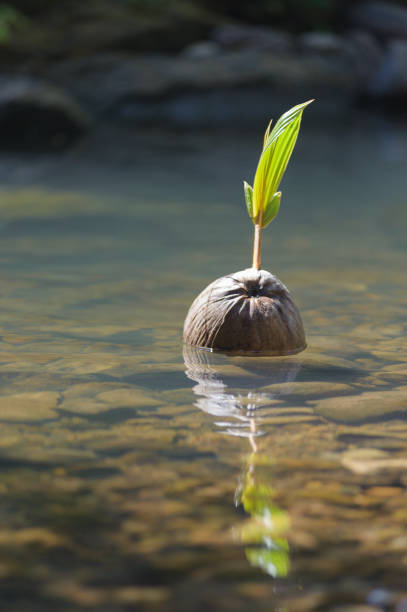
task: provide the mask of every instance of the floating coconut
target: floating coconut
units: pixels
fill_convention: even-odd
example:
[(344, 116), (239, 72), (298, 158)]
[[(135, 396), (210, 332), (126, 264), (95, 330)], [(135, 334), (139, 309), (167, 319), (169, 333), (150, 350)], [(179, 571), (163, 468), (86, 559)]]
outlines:
[(256, 351), (279, 355), (299, 352), (305, 348), (306, 344), (302, 321), (298, 310), (288, 290), (280, 280), (267, 271), (250, 268), (218, 279), (205, 288), (192, 304), (184, 323), (184, 338), (186, 342), (195, 346), (228, 351), (245, 352)]
[(300, 314), (287, 288), (277, 277), (261, 268), (261, 232), (277, 215), (281, 200), (281, 191), (277, 191), (297, 139), (303, 111), (312, 100), (296, 106), (280, 117), (272, 131), (270, 122), (264, 135), (263, 148), (255, 175), (253, 188), (244, 181), (245, 198), (249, 215), (254, 225), (253, 263), (251, 268), (221, 277), (204, 289), (191, 305), (184, 324), (184, 343), (202, 348), (238, 352), (258, 352), (276, 355), (284, 355), (296, 353), (304, 349), (306, 345), (305, 335)]

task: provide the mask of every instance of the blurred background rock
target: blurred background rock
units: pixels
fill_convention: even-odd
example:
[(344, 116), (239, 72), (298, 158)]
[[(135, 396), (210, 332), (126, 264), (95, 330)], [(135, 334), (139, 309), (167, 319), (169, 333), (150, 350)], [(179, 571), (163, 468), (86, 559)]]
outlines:
[(228, 0), (111, 0), (12, 0), (0, 3), (0, 109), (1, 147), (8, 149), (56, 149), (68, 146), (92, 126), (105, 119), (131, 122), (135, 125), (164, 123), (178, 126), (230, 124), (261, 119), (281, 110), (282, 99), (294, 101), (317, 97), (319, 102), (315, 107), (317, 113), (337, 113), (361, 104), (385, 112), (402, 110), (407, 94), (407, 2), (331, 0), (254, 0), (248, 3)]

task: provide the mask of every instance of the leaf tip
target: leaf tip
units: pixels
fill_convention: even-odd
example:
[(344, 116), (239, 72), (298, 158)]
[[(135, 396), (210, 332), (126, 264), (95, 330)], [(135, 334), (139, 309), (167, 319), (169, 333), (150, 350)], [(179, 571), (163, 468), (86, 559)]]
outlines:
[(265, 147), (270, 133), (270, 130), (273, 119), (270, 119), (269, 123), (268, 124), (264, 135), (263, 144), (263, 151)]

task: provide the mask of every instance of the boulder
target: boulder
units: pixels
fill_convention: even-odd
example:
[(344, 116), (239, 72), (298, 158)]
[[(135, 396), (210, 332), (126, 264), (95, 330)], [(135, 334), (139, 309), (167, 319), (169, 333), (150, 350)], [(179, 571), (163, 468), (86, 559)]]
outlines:
[[(40, 76), (73, 93), (78, 100), (98, 115), (110, 113), (140, 122), (151, 121), (182, 121), (203, 116), (210, 121), (218, 116), (230, 123), (236, 120), (235, 108), (245, 116), (260, 117), (264, 120), (277, 105), (275, 101), (278, 96), (294, 95), (306, 98), (333, 95), (336, 101), (344, 100), (344, 104), (359, 91), (360, 76), (352, 70), (352, 62), (343, 55), (327, 56), (319, 54), (272, 53), (268, 49), (221, 50), (215, 54), (207, 49), (197, 57), (187, 53), (174, 56), (160, 55), (134, 55), (119, 53), (106, 54), (55, 63), (43, 71)], [(247, 102), (254, 102), (254, 106), (242, 108)]]
[(74, 99), (63, 91), (47, 83), (27, 77), (14, 77), (2, 75), (0, 79), (0, 128), (1, 132), (0, 147), (15, 150), (21, 149), (50, 150), (60, 149), (69, 145), (87, 130), (89, 126), (89, 119), (87, 115)]
[(213, 41), (198, 41), (184, 48), (181, 55), (187, 58), (200, 60), (216, 56), (221, 50), (220, 45)]
[(294, 50), (295, 46), (295, 40), (294, 36), (288, 33), (264, 26), (226, 24), (215, 28), (212, 32), (211, 39), (226, 49), (241, 49), (246, 48), (270, 50), (276, 52), (290, 52)]
[(312, 31), (303, 33), (299, 38), (299, 42), (300, 46), (303, 51), (324, 54), (333, 54), (342, 53), (345, 43), (342, 37), (332, 33)]
[(342, 56), (347, 62), (355, 80), (355, 91), (356, 97), (365, 96), (370, 87), (370, 83), (377, 73), (383, 61), (385, 54), (385, 50), (375, 36), (371, 33), (364, 30), (356, 29), (346, 32), (343, 38), (344, 43), (342, 51)]
[(349, 15), (350, 20), (353, 25), (366, 29), (383, 38), (407, 38), (407, 8), (390, 2), (376, 1), (360, 3), (350, 10)]
[(386, 53), (377, 71), (371, 80), (368, 90), (369, 97), (377, 100), (384, 101), (405, 102), (407, 95), (407, 40), (394, 40), (389, 43)]
[(385, 50), (374, 35), (367, 31), (358, 29), (347, 31), (345, 38), (346, 43), (344, 50), (355, 67), (355, 63), (360, 67), (362, 72), (369, 72), (372, 70), (376, 70), (382, 61), (385, 53)]

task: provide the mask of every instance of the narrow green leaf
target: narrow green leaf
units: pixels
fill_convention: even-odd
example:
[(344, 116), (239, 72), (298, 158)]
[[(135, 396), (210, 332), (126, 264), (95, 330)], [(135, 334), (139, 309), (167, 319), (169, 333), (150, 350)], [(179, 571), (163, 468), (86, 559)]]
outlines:
[(298, 118), (287, 126), (285, 130), (280, 136), (273, 151), (273, 155), (268, 168), (268, 179), (266, 179), (265, 198), (264, 202), (268, 202), (275, 192), (279, 185), (282, 179), (290, 158), (296, 142), (300, 126), (300, 118)]
[(245, 181), (244, 182), (243, 181), (245, 198), (247, 209), (249, 216), (253, 222), (255, 221), (253, 211), (253, 188)]
[(263, 146), (263, 151), (265, 147), (268, 137), (269, 137), (271, 125), (273, 120), (272, 119), (270, 120), (264, 135)]
[(267, 205), (264, 212), (262, 220), (262, 228), (265, 228), (276, 216), (278, 212), (280, 207), (281, 197), (282, 194), (280, 190), (279, 192), (276, 192), (271, 200)]
[(257, 218), (262, 208), (264, 216), (267, 205), (274, 196), (282, 179), (296, 142), (300, 127), (302, 115), (304, 108), (314, 100), (311, 100), (294, 107), (282, 115), (276, 123), (272, 131), (270, 133), (270, 123), (267, 127), (264, 140), (264, 147), (257, 168), (254, 180), (253, 191), (253, 217)]

